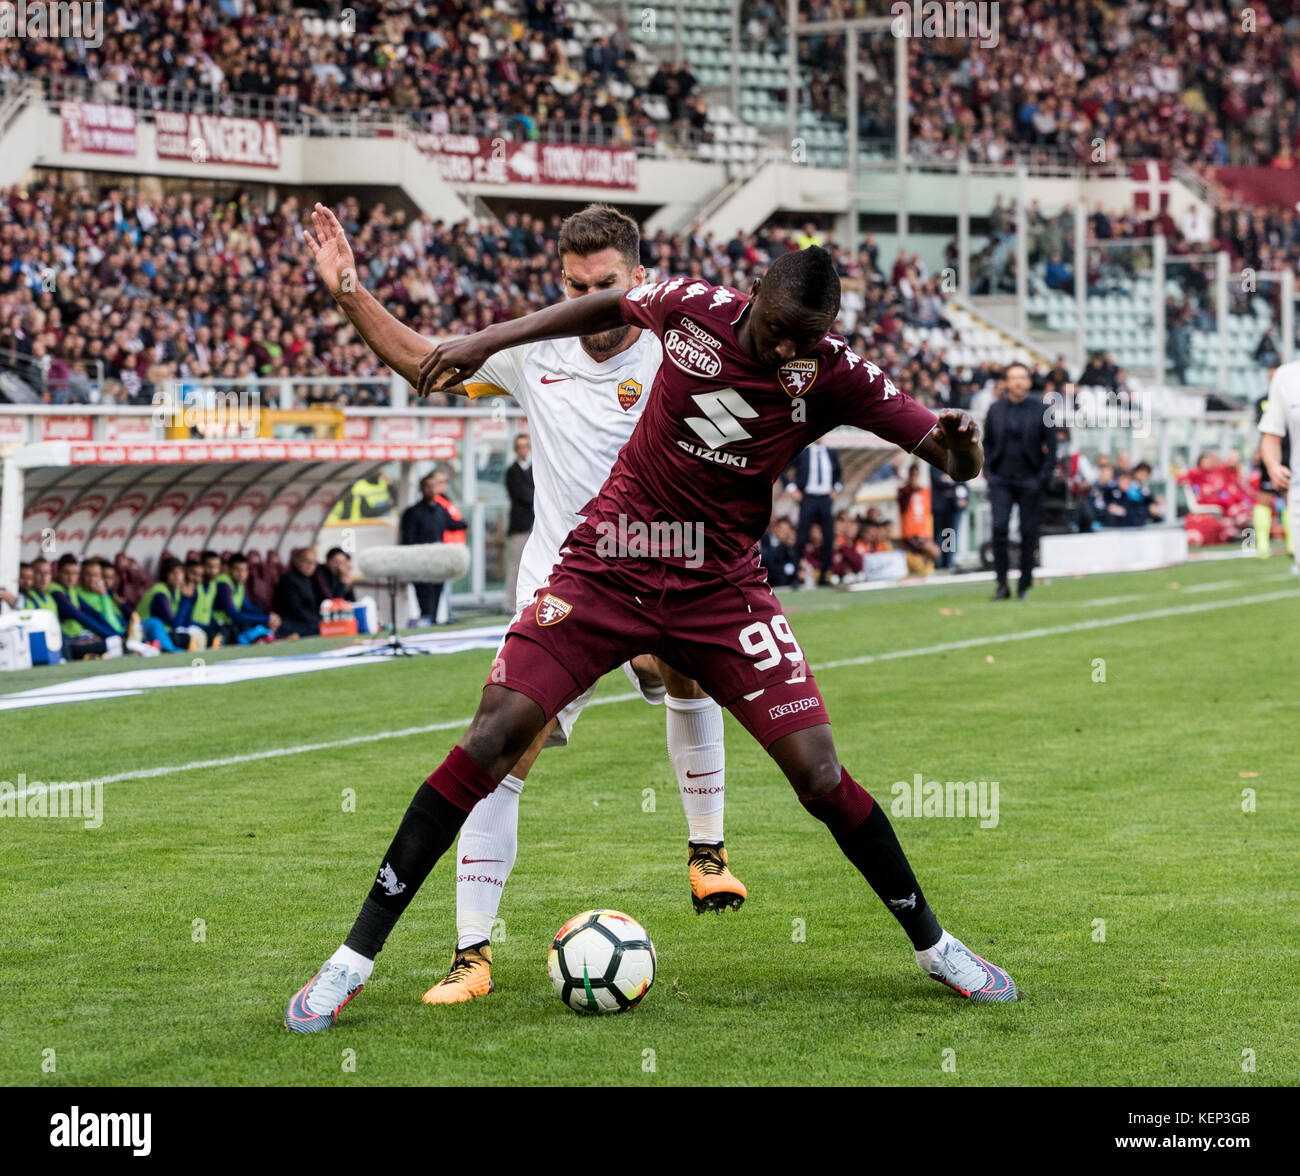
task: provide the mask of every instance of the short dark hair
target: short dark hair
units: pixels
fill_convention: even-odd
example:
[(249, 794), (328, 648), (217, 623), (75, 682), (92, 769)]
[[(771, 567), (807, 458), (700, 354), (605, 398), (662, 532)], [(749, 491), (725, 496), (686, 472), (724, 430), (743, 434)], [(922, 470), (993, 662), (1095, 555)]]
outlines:
[(558, 240), (558, 251), (561, 258), (569, 253), (585, 257), (613, 247), (632, 270), (640, 264), (640, 230), (635, 220), (609, 204), (593, 203), (582, 210), (569, 216), (562, 222)]
[(1152, 467), (1148, 462), (1142, 461), (1133, 467), (1133, 473), (1143, 470), (1147, 471), (1148, 473), (1152, 472)]
[(78, 561), (76, 557), (70, 553), (66, 553), (59, 557), (57, 563), (57, 567), (61, 569), (68, 566), (77, 566)]
[(210, 559), (221, 559), (219, 553), (211, 549), (207, 549), (202, 552), (200, 557), (203, 562), (206, 562)]
[(27, 561), (21, 561), (19, 567), (19, 571), (26, 570), (31, 570), (35, 567), (33, 564)]
[(1003, 371), (1003, 377), (1005, 378), (1011, 370), (1018, 367), (1024, 369), (1026, 375), (1032, 379), (1032, 373), (1029, 367), (1026, 363), (1019, 361), (1013, 361), (1006, 365)]
[(764, 288), (778, 291), (808, 309), (833, 315), (840, 309), (841, 283), (831, 255), (826, 249), (814, 245), (801, 250), (791, 250), (780, 256), (770, 265), (762, 279)]
[(327, 562), (335, 556), (338, 555), (347, 555), (348, 553), (342, 548), (338, 546), (334, 546), (328, 550), (325, 558)]
[(227, 562), (228, 566), (233, 566), (236, 564), (247, 564), (248, 562), (247, 556), (242, 553), (237, 553), (232, 555)]
[(172, 571), (179, 567), (183, 566), (178, 558), (171, 556), (166, 556), (160, 561), (158, 575), (159, 581), (165, 581)]

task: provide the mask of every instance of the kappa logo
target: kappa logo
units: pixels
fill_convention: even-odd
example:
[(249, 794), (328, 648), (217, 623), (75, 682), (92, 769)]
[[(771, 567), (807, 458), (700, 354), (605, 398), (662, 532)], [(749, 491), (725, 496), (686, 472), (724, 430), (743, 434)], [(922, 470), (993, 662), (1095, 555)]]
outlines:
[(628, 379), (619, 384), (617, 389), (619, 402), (625, 412), (631, 409), (639, 400), (643, 392), (642, 384), (634, 379)]
[(544, 626), (554, 625), (566, 618), (572, 610), (572, 605), (551, 594), (547, 593), (541, 597), (536, 607), (536, 619), (539, 625)]
[(792, 360), (778, 368), (778, 382), (791, 398), (797, 398), (803, 395), (812, 385), (818, 374), (818, 361), (815, 357)]
[(820, 705), (820, 699), (816, 697), (807, 697), (783, 703), (773, 707), (769, 708), (769, 718), (773, 721), (785, 716), (798, 714), (816, 708)]

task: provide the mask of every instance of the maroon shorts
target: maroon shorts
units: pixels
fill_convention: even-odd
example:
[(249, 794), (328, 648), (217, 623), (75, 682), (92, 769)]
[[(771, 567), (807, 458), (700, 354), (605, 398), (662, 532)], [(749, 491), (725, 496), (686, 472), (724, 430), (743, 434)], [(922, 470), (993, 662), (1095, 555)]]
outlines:
[(681, 673), (696, 680), (711, 697), (728, 708), (765, 748), (787, 733), (828, 722), (824, 704), (802, 652), (756, 558), (752, 564), (721, 578), (642, 561), (607, 559), (570, 539), (570, 546), (531, 605), (512, 626), (487, 681), (527, 694), (551, 718), (602, 676), (637, 654), (654, 653)]

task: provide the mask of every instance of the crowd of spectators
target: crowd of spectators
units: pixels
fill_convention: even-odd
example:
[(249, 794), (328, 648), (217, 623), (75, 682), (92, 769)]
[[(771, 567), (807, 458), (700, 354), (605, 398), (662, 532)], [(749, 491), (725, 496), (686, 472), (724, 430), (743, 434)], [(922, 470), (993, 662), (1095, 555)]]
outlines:
[[(105, 37), (99, 47), (47, 38), (7, 38), (0, 46), (0, 84), (31, 74), (98, 82), (100, 100), (185, 102), (221, 110), (238, 94), (279, 101), (287, 111), (326, 116), (403, 112), (426, 130), (483, 128), (529, 138), (560, 126), (571, 138), (652, 143), (661, 132), (644, 99), (655, 95), (654, 114), (683, 128), (693, 123), (701, 100), (686, 62), (657, 71), (648, 49), (637, 58), (636, 33), (616, 11), (607, 12), (609, 35), (579, 34), (565, 0), (521, 0), (512, 12), (463, 0), (372, 0), (351, 4), (223, 0), (211, 5), (183, 5), (170, 0), (111, 0), (105, 7)], [(1245, 10), (1227, 0), (1146, 0), (1132, 4), (1098, 4), (1087, 0), (1029, 0), (1001, 4), (987, 35), (911, 37), (909, 44), (911, 150), (915, 157), (1007, 162), (1019, 151), (1094, 163), (1100, 140), (1111, 158), (1293, 167), (1300, 147), (1300, 17), (1285, 0), (1263, 0)], [(887, 31), (861, 38), (859, 130), (865, 138), (893, 138), (894, 37)], [(799, 57), (809, 79), (798, 94), (799, 105), (840, 123), (846, 117), (843, 36), (823, 34), (800, 38)], [(783, 50), (786, 39), (784, 0), (743, 0), (742, 44)], [(880, 14), (882, 6), (858, 0), (810, 0), (799, 7), (805, 21)]]
[(328, 601), (356, 602), (350, 556), (336, 546), (320, 564), (312, 548), (295, 549), (286, 568), (272, 552), (264, 561), (257, 553), (191, 552), (185, 560), (163, 553), (155, 579), (147, 575), (136, 561), (122, 554), (113, 560), (93, 556), (80, 560), (69, 552), (52, 561), (42, 557), (21, 564), (15, 591), (0, 589), (0, 602), (14, 609), (45, 609), (54, 616), (62, 635), (64, 657), (71, 660), (198, 650), (229, 644), (247, 645), (319, 635), (322, 603)]
[[(360, 381), (344, 394), (350, 404), (388, 404), (391, 378), (318, 282), (302, 237), (304, 208), (295, 194), (272, 206), (263, 195), (237, 188), (223, 198), (185, 192), (149, 193), (137, 187), (75, 188), (51, 174), (31, 185), (0, 191), (0, 364), (35, 382), (46, 401), (149, 403), (162, 381), (234, 387), (251, 378), (337, 377)], [(501, 223), (446, 223), (381, 203), (364, 206), (349, 197), (336, 206), (358, 259), (362, 282), (411, 328), (433, 337), (466, 332), (549, 305), (564, 296), (556, 245), (561, 217), (510, 211)], [(944, 289), (917, 252), (884, 259), (870, 232), (852, 249), (814, 226), (774, 223), (723, 238), (697, 229), (674, 235), (661, 231), (643, 240), (643, 262), (655, 273), (682, 273), (747, 290), (754, 277), (780, 252), (818, 242), (832, 251), (846, 291), (840, 327), (856, 351), (891, 371), (904, 388), (935, 403), (963, 407), (995, 377), (990, 366), (956, 370), (928, 345), (910, 351), (903, 343), (905, 327), (948, 327)], [(1268, 270), (1300, 260), (1300, 213), (1229, 208), (1215, 216), (1210, 246), (1227, 248), (1237, 264)], [(1168, 305), (1168, 353), (1175, 368), (1187, 363), (1189, 329), (1213, 325), (1213, 302), (1202, 267), (1185, 266), (1187, 298)], [(974, 263), (974, 288), (1005, 286), (1014, 251), (1012, 210), (998, 202), (993, 210), (991, 246)], [(1101, 240), (1143, 235), (1157, 224), (1169, 233), (1171, 256), (1198, 247), (1165, 213), (1155, 220), (1097, 210), (1090, 230)], [(1030, 257), (1039, 265), (1073, 254), (1071, 219), (1029, 207)], [(1142, 250), (1090, 250), (1089, 289), (1101, 290), (1142, 262)], [(299, 384), (302, 403), (340, 393)]]
[(9, 38), (0, 43), (0, 85), (32, 74), (48, 78), (53, 94), (78, 96), (77, 86), (91, 85), (95, 100), (238, 113), (237, 100), (250, 99), (275, 117), (316, 117), (329, 121), (356, 114), (407, 117), (413, 130), (507, 135), (522, 139), (548, 136), (573, 141), (654, 145), (662, 129), (642, 100), (650, 93), (667, 101), (667, 123), (686, 128), (701, 101), (686, 63), (654, 73), (650, 61), (638, 65), (626, 19), (612, 19), (609, 35), (578, 39), (564, 0), (521, 0), (512, 12), (463, 0), (372, 0), (352, 4), (224, 0), (208, 5), (186, 5), (167, 0), (107, 2), (102, 45), (48, 38)]
[[(1168, 258), (1226, 251), (1234, 271), (1246, 267), (1271, 273), (1300, 262), (1300, 215), (1296, 210), (1228, 203), (1218, 208), (1207, 221), (1194, 208), (1177, 221), (1165, 210), (1152, 215), (1133, 209), (1118, 211), (1095, 208), (1088, 216), (1087, 289), (1090, 294), (1103, 294), (1124, 288), (1125, 283), (1151, 266), (1150, 251), (1138, 249), (1107, 250), (1105, 242), (1149, 239), (1160, 233), (1165, 237)], [(1074, 253), (1074, 215), (1072, 207), (1049, 213), (1034, 199), (1026, 207), (1026, 246), (1030, 270), (1040, 275), (1046, 287), (1075, 295)], [(1015, 208), (997, 196), (989, 217), (987, 242), (972, 258), (972, 293), (981, 294), (1015, 291)], [(1206, 298), (1213, 272), (1213, 261), (1201, 264), (1181, 264), (1169, 273), (1186, 283), (1189, 298)], [(957, 265), (955, 241), (949, 247), (949, 261)], [(1268, 294), (1272, 288), (1263, 280), (1259, 289)]]
[[(986, 35), (912, 37), (909, 47), (910, 150), (913, 157), (1007, 164), (1017, 154), (1086, 164), (1120, 159), (1291, 168), (1300, 152), (1300, 13), (1286, 0), (1269, 0), (1246, 7), (1223, 0), (1143, 0), (1137, 3), (1100, 4), (1090, 0), (1029, 0), (979, 7), (997, 14)], [(859, 130), (863, 138), (894, 139), (894, 37), (887, 31), (860, 37)], [(800, 61), (812, 74), (801, 100), (829, 119), (841, 122), (846, 114), (843, 35), (823, 34), (801, 38)], [(779, 0), (744, 0), (745, 34), (759, 44), (784, 41), (785, 5)], [(852, 0), (813, 0), (800, 6), (810, 21), (881, 15), (883, 6)]]
[[(0, 366), (14, 356), (44, 371), (43, 398), (56, 404), (99, 401), (148, 404), (164, 381), (235, 387), (252, 378), (344, 377), (365, 382), (346, 393), (352, 404), (388, 404), (390, 377), (319, 283), (302, 236), (304, 208), (293, 194), (274, 206), (244, 189), (222, 199), (179, 191), (156, 197), (126, 186), (89, 190), (48, 175), (32, 186), (0, 191)], [(463, 333), (549, 305), (564, 296), (556, 247), (561, 217), (511, 211), (500, 224), (446, 223), (377, 203), (364, 208), (352, 197), (336, 206), (351, 241), (363, 283), (408, 325), (429, 337)], [(661, 231), (643, 242), (644, 264), (661, 273), (684, 273), (745, 290), (774, 256), (815, 240), (827, 244), (850, 291), (844, 323), (866, 355), (898, 358), (878, 348), (900, 338), (904, 322), (941, 323), (943, 301), (919, 257), (903, 258), (884, 274), (873, 237), (867, 237), (856, 253), (814, 229), (771, 226), (722, 240), (696, 230), (674, 236)], [(303, 397), (337, 395), (300, 386)]]
[[(873, 505), (864, 512), (837, 511), (830, 537), (828, 575), (821, 579), (821, 570), (826, 564), (826, 539), (820, 524), (812, 524), (808, 541), (801, 551), (797, 544), (795, 521), (784, 515), (775, 515), (759, 545), (760, 560), (772, 587), (806, 588), (818, 584), (837, 586), (873, 579), (895, 579), (907, 574), (927, 574), (940, 566), (951, 567), (955, 531), (945, 542), (941, 533), (934, 531), (927, 496), (923, 519), (907, 509), (908, 500), (919, 490), (913, 476), (900, 487), (900, 517), (895, 523)], [(872, 557), (891, 556), (883, 563), (872, 563)]]

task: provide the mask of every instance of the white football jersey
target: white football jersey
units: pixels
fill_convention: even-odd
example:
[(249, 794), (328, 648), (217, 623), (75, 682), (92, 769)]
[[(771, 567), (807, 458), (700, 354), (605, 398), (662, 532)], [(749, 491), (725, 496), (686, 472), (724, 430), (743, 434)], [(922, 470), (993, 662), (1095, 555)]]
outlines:
[(1300, 498), (1300, 487), (1295, 476), (1295, 465), (1300, 459), (1300, 421), (1300, 361), (1280, 365), (1275, 371), (1269, 386), (1266, 409), (1259, 423), (1259, 431), (1285, 438), (1289, 435), (1291, 443), (1291, 462), (1293, 475), (1291, 495)]
[(509, 395), (525, 410), (532, 447), (535, 523), (521, 560), (518, 591), (520, 607), (548, 576), (559, 557), (559, 549), (570, 531), (582, 521), (581, 509), (599, 492), (644, 408), (662, 360), (661, 342), (652, 332), (643, 330), (633, 345), (602, 364), (591, 359), (577, 338), (542, 341), (497, 352), (464, 385), (469, 396)]

